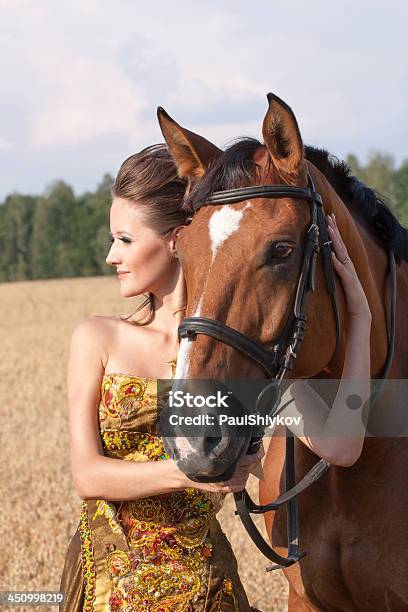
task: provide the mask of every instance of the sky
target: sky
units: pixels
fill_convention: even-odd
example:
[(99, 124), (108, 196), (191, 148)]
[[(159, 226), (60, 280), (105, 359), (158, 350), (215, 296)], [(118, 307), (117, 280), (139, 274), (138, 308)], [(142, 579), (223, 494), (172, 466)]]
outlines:
[(0, 202), (11, 192), (42, 193), (54, 180), (63, 179), (78, 193), (95, 189), (105, 172), (115, 175), (122, 161), (145, 146), (163, 141), (155, 113), (160, 104), (179, 123), (223, 147), (239, 136), (261, 137), (261, 126), (267, 107), (266, 95), (270, 90), (285, 100), (295, 112), (304, 143), (324, 147), (341, 159), (353, 151), (364, 163), (371, 151), (378, 150), (394, 155), (397, 165), (408, 156), (408, 128), (407, 113), (408, 3), (401, 1), (349, 0), (334, 3), (323, 0), (276, 2), (269, 0), (205, 0), (198, 2), (179, 0), (68, 0), (0, 0)]

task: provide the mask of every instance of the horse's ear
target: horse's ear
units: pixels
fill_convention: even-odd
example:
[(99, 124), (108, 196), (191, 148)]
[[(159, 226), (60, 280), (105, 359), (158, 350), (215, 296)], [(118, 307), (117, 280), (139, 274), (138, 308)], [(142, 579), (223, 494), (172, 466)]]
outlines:
[(269, 103), (269, 107), (264, 119), (263, 126), (263, 136), (265, 144), (272, 158), (275, 167), (282, 178), (287, 182), (299, 185), (303, 185), (307, 184), (307, 169), (304, 157), (304, 149), (303, 144), (295, 115), (289, 106), (276, 95), (269, 93), (267, 97)]
[(162, 107), (158, 107), (157, 114), (160, 127), (170, 152), (176, 163), (179, 176), (193, 181), (200, 179), (211, 162), (223, 152), (220, 149), (210, 142), (201, 136), (190, 131), (182, 127), (168, 115), (168, 114)]

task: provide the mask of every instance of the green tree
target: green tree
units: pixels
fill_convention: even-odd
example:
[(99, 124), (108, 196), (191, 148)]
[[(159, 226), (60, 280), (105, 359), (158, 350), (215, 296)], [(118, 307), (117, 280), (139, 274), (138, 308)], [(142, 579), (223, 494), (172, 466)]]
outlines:
[(396, 191), (397, 213), (401, 223), (408, 227), (408, 160), (404, 160), (400, 167), (396, 173)]
[(1, 246), (0, 257), (0, 280), (7, 280), (11, 281), (28, 279), (32, 278), (31, 261), (31, 244), (32, 222), (36, 205), (36, 198), (32, 196), (27, 196), (15, 193), (6, 198), (5, 202), (0, 208), (0, 242)]
[(363, 171), (363, 180), (368, 186), (373, 188), (378, 192), (380, 196), (383, 196), (390, 207), (395, 209), (396, 205), (396, 189), (395, 162), (393, 156), (377, 151), (375, 151), (370, 154), (368, 162)]
[(354, 176), (356, 176), (358, 179), (363, 180), (363, 170), (361, 166), (357, 156), (354, 154), (348, 154), (346, 158), (346, 162), (350, 167)]
[(370, 154), (368, 162), (365, 166), (361, 165), (357, 157), (353, 154), (349, 154), (346, 160), (354, 175), (368, 186), (376, 190), (379, 195), (392, 210), (402, 224), (408, 226), (408, 160), (404, 161), (399, 169), (395, 169), (395, 162), (393, 156), (383, 153), (377, 151)]
[(48, 187), (45, 195), (38, 200), (33, 222), (32, 257), (32, 265), (34, 278), (52, 278), (76, 275), (75, 235), (76, 227), (75, 219), (76, 213), (76, 200), (72, 188), (61, 180)]
[[(83, 214), (81, 218), (82, 230), (82, 252), (87, 254), (87, 265), (94, 275), (109, 275), (115, 272), (107, 265), (105, 260), (109, 249), (109, 215), (111, 200), (111, 196), (110, 191), (113, 183), (113, 179), (109, 174), (105, 174), (101, 182), (94, 193), (87, 192), (81, 199), (82, 203)], [(87, 272), (83, 270), (84, 275)]]

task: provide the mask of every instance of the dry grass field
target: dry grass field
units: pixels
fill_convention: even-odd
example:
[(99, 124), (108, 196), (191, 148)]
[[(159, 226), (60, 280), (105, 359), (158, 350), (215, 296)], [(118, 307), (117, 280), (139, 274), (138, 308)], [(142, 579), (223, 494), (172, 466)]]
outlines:
[[(0, 466), (0, 492), (1, 498), (0, 529), (1, 533), (0, 590), (58, 590), (67, 547), (79, 521), (81, 501), (75, 491), (71, 480), (68, 451), (66, 384), (66, 362), (71, 333), (76, 324), (91, 314), (107, 315), (130, 312), (135, 302), (120, 297), (116, 278), (106, 277), (83, 278), (9, 283), (0, 283), (1, 333), (0, 386), (1, 423), (0, 436), (2, 460)], [(255, 549), (233, 511), (233, 497), (229, 495), (218, 517), (236, 552), (243, 582), (252, 604), (265, 612), (286, 611), (287, 585), (281, 572), (265, 573), (266, 559)], [(248, 490), (256, 496), (257, 480), (251, 477)]]

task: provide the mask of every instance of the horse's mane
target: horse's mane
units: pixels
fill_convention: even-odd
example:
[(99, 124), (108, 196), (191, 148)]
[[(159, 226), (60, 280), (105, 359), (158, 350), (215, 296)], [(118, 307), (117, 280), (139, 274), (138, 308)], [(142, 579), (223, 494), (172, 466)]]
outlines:
[(324, 175), (348, 208), (355, 211), (360, 217), (366, 221), (369, 228), (386, 252), (393, 250), (397, 264), (402, 260), (408, 261), (408, 229), (400, 224), (397, 218), (381, 196), (373, 189), (367, 186), (353, 175), (351, 169), (346, 162), (340, 160), (323, 149), (305, 146), (305, 157), (314, 164)]
[[(400, 224), (393, 212), (376, 191), (368, 187), (353, 175), (351, 170), (347, 163), (338, 159), (325, 150), (306, 145), (305, 150), (305, 157), (310, 161), (321, 171), (348, 208), (364, 220), (372, 234), (386, 252), (393, 250), (397, 264), (402, 260), (408, 261), (408, 229)], [(258, 140), (251, 138), (244, 138), (237, 141), (226, 149), (213, 163), (202, 178), (185, 198), (183, 207), (191, 213), (194, 209), (194, 203), (205, 202), (213, 192), (240, 187), (250, 186), (253, 182), (256, 172), (253, 157), (256, 150), (263, 145)]]

